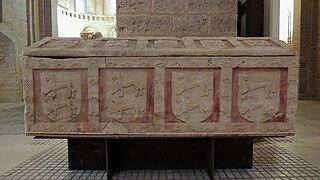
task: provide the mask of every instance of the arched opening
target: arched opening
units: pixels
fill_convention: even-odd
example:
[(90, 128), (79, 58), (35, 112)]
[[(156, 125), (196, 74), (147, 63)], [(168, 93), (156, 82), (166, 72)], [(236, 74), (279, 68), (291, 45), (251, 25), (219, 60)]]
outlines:
[[(57, 7), (57, 19), (58, 37), (80, 37), (80, 32), (91, 32), (93, 31), (101, 33), (103, 37), (110, 37), (111, 34), (113, 38), (116, 34), (115, 29), (111, 29), (108, 27), (115, 27), (116, 21), (116, 0), (58, 0)], [(93, 27), (90, 29), (86, 28), (88, 27)], [(115, 32), (109, 32), (113, 30)]]
[(15, 47), (14, 43), (6, 36), (2, 33), (0, 31), (0, 70), (1, 74), (0, 79), (0, 102), (8, 102), (17, 101), (18, 99), (18, 88), (16, 76), (16, 64)]

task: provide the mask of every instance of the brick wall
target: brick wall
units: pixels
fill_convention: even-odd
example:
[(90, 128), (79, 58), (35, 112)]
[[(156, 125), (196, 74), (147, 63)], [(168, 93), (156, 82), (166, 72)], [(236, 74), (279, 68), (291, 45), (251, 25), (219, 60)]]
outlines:
[(319, 0), (295, 0), (294, 29), (293, 46), (296, 50), (300, 59), (300, 74), (299, 95), (300, 99), (320, 99), (320, 68), (319, 45), (320, 39), (319, 12), (319, 8), (320, 4)]
[(118, 37), (135, 36), (171, 36), (175, 37), (192, 36), (237, 36), (237, 0), (117, 0), (117, 33)]

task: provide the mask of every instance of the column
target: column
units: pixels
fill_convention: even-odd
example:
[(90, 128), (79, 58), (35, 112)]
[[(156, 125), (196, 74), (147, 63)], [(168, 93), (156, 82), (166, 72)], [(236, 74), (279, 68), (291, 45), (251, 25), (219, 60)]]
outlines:
[(52, 26), (52, 36), (54, 37), (58, 37), (58, 31), (57, 12), (58, 0), (52, 0), (51, 3), (51, 10), (52, 18), (51, 16)]
[(104, 0), (104, 15), (115, 15), (116, 13), (116, 0)]
[(69, 0), (69, 10), (71, 11), (75, 11), (75, 0)]
[(96, 0), (95, 6), (96, 8), (96, 14), (101, 15), (105, 14), (104, 13), (104, 0)]
[(280, 4), (280, 0), (264, 0), (264, 36), (269, 37), (279, 38), (279, 26)]
[(320, 99), (320, 71), (319, 48), (319, 0), (295, 0), (294, 15), (293, 47), (295, 48), (300, 59), (299, 65), (300, 65), (299, 77), (300, 81), (299, 86), (299, 99)]
[(83, 4), (84, 9), (84, 13), (93, 14), (95, 14), (96, 10), (96, 1), (94, 0), (83, 0), (84, 6)]

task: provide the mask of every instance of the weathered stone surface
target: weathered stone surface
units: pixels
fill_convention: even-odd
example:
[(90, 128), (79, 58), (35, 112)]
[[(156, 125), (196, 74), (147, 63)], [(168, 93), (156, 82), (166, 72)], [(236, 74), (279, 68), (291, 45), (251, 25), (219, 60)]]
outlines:
[(136, 38), (102, 38), (94, 40), (86, 41), (79, 38), (46, 38), (41, 41), (36, 43), (29, 47), (24, 49), (24, 54), (28, 56), (37, 57), (114, 57), (114, 56), (118, 57), (122, 56), (126, 57), (145, 56), (222, 56), (228, 57), (239, 56), (295, 56), (295, 51), (287, 47), (286, 44), (278, 40), (267, 38), (243, 38), (223, 37), (219, 38), (199, 37), (194, 38), (190, 37), (181, 38), (163, 37), (138, 37)]
[(117, 16), (118, 20), (123, 23), (117, 25), (117, 27), (118, 33), (133, 36), (142, 35), (142, 34), (146, 35), (155, 34), (160, 34), (158, 35), (164, 34), (169, 31), (170, 31), (171, 27), (169, 26), (170, 22), (170, 18), (166, 16), (151, 16), (153, 17), (145, 16), (119, 16), (121, 15)]
[(232, 13), (236, 13), (237, 11), (237, 0), (189, 0), (187, 4), (187, 12), (190, 13)]
[(86, 70), (43, 70), (34, 70), (34, 76), (35, 84), (34, 82), (35, 102), (36, 106), (35, 107), (36, 122), (62, 122), (87, 121), (87, 91), (87, 74)]
[(217, 1), (215, 0), (189, 0), (187, 6), (187, 12), (190, 13), (191, 13), (208, 12), (210, 12), (208, 11), (214, 12), (214, 9), (216, 9)]
[(237, 30), (236, 32), (237, 26), (237, 16), (232, 14), (233, 15), (221, 16), (216, 16), (210, 17), (210, 34), (213, 36), (221, 36), (222, 34), (226, 34), (230, 36), (236, 36), (237, 34)]
[(270, 69), (266, 70), (260, 69), (246, 69), (244, 68), (235, 70), (233, 75), (233, 106), (232, 115), (233, 121), (238, 122), (244, 121), (255, 122), (280, 121), (285, 121), (285, 117), (287, 92), (287, 83), (288, 75), (286, 69)]
[(148, 12), (150, 11), (152, 1), (148, 0), (117, 0), (117, 14), (135, 13), (139, 13)]
[(184, 13), (185, 9), (185, 7), (181, 0), (154, 0), (153, 8), (153, 12), (158, 13)]
[(183, 17), (177, 17), (173, 19), (173, 30), (177, 35), (178, 37), (182, 37), (186, 35), (206, 34), (208, 33), (207, 29), (208, 25), (208, 18), (205, 16), (187, 16)]
[(21, 101), (22, 97), (22, 83), (21, 85), (22, 78), (21, 69), (22, 65), (23, 57), (21, 53), (23, 49), (28, 46), (28, 36), (28, 27), (28, 18), (31, 18), (27, 14), (27, 1), (20, 1), (2, 0), (1, 15), (2, 13), (2, 20), (0, 23), (0, 70), (1, 74), (0, 79), (0, 102), (10, 102)]
[(153, 110), (153, 104), (149, 102), (153, 97), (153, 87), (154, 73), (152, 70), (144, 69), (106, 69), (99, 71), (104, 74), (100, 74), (101, 82), (100, 80), (101, 90), (100, 95), (99, 95), (102, 99), (100, 106), (103, 111), (101, 113), (100, 120), (106, 122), (130, 123), (133, 122), (152, 122)]
[(18, 89), (16, 77), (16, 63), (15, 50), (15, 46), (12, 41), (3, 34), (0, 31), (0, 72), (2, 72), (0, 78), (0, 102), (2, 102), (17, 101)]
[[(237, 0), (152, 0), (118, 0), (117, 3), (118, 10), (117, 15), (117, 37), (147, 36), (176, 37), (196, 36), (200, 37), (227, 36), (236, 37), (237, 33)], [(214, 23), (219, 23), (219, 26), (210, 28), (210, 23), (212, 18), (217, 18)]]
[(48, 38), (26, 49), (24, 54), (30, 57), (25, 59), (24, 72), (24, 94), (26, 105), (25, 115), (27, 134), (32, 135), (74, 137), (82, 136), (95, 137), (206, 137), (227, 136), (279, 136), (290, 135), (294, 133), (294, 114), (297, 108), (298, 62), (293, 51), (280, 41), (268, 38), (200, 38), (144, 38), (100, 39), (84, 41), (79, 38)]
[(183, 122), (190, 123), (213, 122), (218, 121), (219, 111), (219, 106), (220, 98), (219, 100), (220, 91), (219, 87), (220, 83), (219, 79), (221, 75), (220, 69), (185, 69), (176, 68), (172, 69), (166, 69), (166, 77), (165, 81), (167, 85), (165, 91), (165, 98), (166, 96), (165, 107), (166, 115), (165, 119), (167, 123), (179, 123)]
[(237, 12), (238, 2), (238, 0), (214, 0), (216, 1), (216, 5), (215, 7), (217, 8), (214, 8), (214, 12), (226, 12), (233, 13)]

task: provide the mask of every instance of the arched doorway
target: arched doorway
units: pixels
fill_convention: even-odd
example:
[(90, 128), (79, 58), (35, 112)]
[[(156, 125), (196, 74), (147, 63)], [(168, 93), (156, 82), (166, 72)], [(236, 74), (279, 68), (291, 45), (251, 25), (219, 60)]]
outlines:
[(18, 99), (18, 89), (16, 75), (16, 64), (15, 47), (14, 43), (6, 36), (2, 33), (0, 31), (0, 70), (1, 74), (0, 79), (0, 102), (8, 102), (17, 101)]

